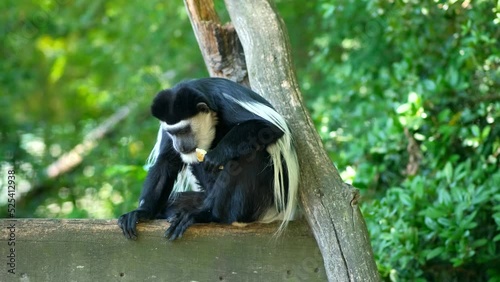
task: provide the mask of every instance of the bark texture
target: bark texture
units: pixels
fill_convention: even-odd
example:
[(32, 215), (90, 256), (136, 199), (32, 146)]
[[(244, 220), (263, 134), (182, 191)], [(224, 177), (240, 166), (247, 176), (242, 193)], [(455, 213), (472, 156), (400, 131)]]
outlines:
[(248, 79), (242, 46), (235, 31), (233, 26), (229, 23), (222, 25), (218, 16), (215, 10), (213, 1), (199, 0), (184, 0), (185, 4), (193, 29), (210, 76), (215, 77), (223, 77), (248, 86)]
[(21, 282), (38, 281), (62, 282), (73, 281), (234, 281), (309, 281), (320, 282), (326, 279), (320, 252), (306, 222), (292, 222), (284, 235), (277, 240), (274, 236), (278, 224), (265, 225), (254, 224), (243, 227), (213, 224), (197, 225), (190, 227), (181, 240), (172, 242), (165, 239), (163, 235), (168, 225), (163, 219), (142, 223), (137, 227), (140, 234), (137, 241), (125, 240), (116, 220), (68, 219), (0, 219), (0, 241), (3, 260), (0, 266), (0, 282), (15, 281)]
[[(379, 281), (380, 277), (375, 263), (366, 225), (358, 206), (359, 192), (351, 186), (343, 182), (325, 151), (302, 99), (293, 66), (288, 35), (284, 23), (269, 0), (253, 0), (249, 1), (225, 0), (226, 6), (244, 52), (249, 82), (252, 89), (267, 98), (288, 121), (294, 136), (301, 168), (300, 196), (303, 210), (312, 229), (323, 256), (327, 276), (330, 281)], [(190, 15), (194, 30), (206, 62), (211, 57), (203, 49), (208, 45), (202, 33), (211, 32), (200, 29), (199, 19)], [(193, 10), (203, 14), (199, 11), (189, 6), (194, 5), (200, 9), (209, 8), (212, 1), (186, 0), (189, 14)], [(214, 14), (213, 3), (211, 7)]]

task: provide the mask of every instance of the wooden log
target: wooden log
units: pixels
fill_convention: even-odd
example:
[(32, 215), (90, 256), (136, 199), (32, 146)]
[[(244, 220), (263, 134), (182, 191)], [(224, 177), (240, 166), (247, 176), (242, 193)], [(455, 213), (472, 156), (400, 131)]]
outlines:
[[(124, 238), (115, 220), (41, 219), (0, 219), (1, 234), (0, 245), (1, 254), (0, 281), (174, 281), (326, 281), (326, 276), (321, 255), (306, 223), (298, 221), (291, 223), (282, 236), (275, 238), (274, 233), (277, 228), (277, 224), (253, 224), (243, 227), (213, 224), (191, 226), (181, 239), (172, 242), (165, 239), (163, 235), (168, 225), (164, 219), (138, 225), (139, 237), (136, 242)], [(15, 274), (8, 273), (11, 250), (13, 247)], [(8, 246), (9, 242), (15, 242), (14, 246)]]

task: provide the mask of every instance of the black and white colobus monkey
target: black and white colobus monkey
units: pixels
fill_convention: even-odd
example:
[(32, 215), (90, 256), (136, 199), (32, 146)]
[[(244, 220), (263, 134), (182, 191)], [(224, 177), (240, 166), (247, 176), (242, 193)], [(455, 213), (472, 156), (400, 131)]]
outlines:
[[(136, 226), (139, 222), (152, 219), (165, 218), (172, 222), (165, 235), (172, 241), (181, 236), (191, 224), (213, 222), (226, 223), (283, 220), (280, 230), (284, 227), (287, 221), (292, 219), (296, 208), (299, 170), (296, 153), (288, 126), (283, 117), (276, 112), (269, 102), (254, 92), (234, 82), (220, 78), (206, 78), (182, 82), (171, 88), (158, 93), (151, 106), (152, 114), (161, 121), (157, 142), (148, 160), (150, 166), (137, 209), (123, 215), (119, 218), (118, 223), (126, 237), (132, 239), (137, 239)], [(195, 151), (198, 148), (208, 151), (203, 162), (198, 162)], [(187, 191), (186, 186), (194, 186), (194, 191)]]

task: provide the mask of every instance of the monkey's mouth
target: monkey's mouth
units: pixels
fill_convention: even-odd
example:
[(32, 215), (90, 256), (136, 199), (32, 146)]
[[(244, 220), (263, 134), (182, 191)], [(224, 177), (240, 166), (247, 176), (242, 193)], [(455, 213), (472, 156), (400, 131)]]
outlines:
[(182, 157), (183, 162), (187, 164), (198, 163), (197, 155), (195, 150), (192, 150), (192, 151), (185, 153), (180, 153), (181, 159)]
[(193, 149), (186, 150), (179, 152), (182, 154), (188, 155), (194, 153), (195, 153), (196, 149), (197, 148), (193, 148)]

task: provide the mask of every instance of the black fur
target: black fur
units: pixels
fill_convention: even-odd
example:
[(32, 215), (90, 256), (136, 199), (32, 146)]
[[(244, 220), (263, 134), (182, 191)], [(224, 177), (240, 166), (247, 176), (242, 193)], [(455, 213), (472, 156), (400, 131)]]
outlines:
[(163, 130), (160, 153), (155, 163), (149, 170), (140, 199), (140, 208), (120, 216), (118, 223), (126, 238), (137, 239), (136, 226), (138, 222), (158, 218), (167, 218), (171, 223), (165, 234), (171, 240), (181, 237), (187, 228), (194, 223), (218, 222), (222, 223), (243, 222), (252, 222), (260, 219), (265, 212), (274, 205), (274, 175), (272, 161), (266, 147), (282, 137), (284, 133), (272, 123), (248, 111), (224, 95), (229, 95), (239, 101), (259, 103), (273, 108), (265, 99), (248, 89), (228, 80), (216, 78), (209, 78), (183, 82), (171, 88), (158, 93), (151, 106), (152, 115), (170, 125), (197, 115), (201, 111), (207, 111), (204, 105), (217, 114), (216, 134), (204, 161), (188, 165), (202, 190), (198, 192), (184, 192), (171, 196), (174, 183), (179, 173), (185, 165), (178, 152), (174, 149), (171, 135)]

